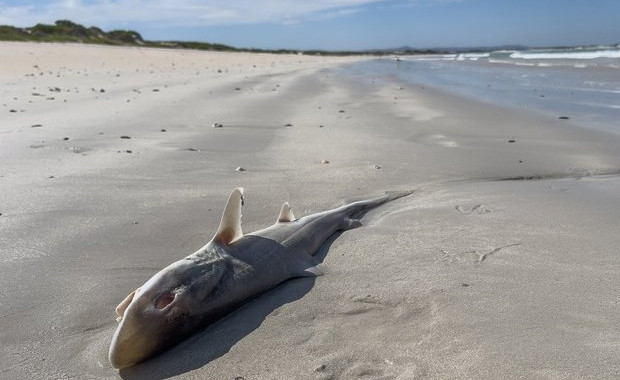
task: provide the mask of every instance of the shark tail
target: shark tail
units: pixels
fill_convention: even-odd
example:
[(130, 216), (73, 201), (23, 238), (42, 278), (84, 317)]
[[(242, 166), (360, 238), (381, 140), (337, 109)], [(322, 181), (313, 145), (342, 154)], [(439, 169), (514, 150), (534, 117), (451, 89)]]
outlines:
[(413, 194), (416, 190), (408, 190), (410, 191), (394, 192), (388, 192), (383, 196), (371, 199), (352, 202), (340, 207), (350, 219), (352, 224), (350, 228), (360, 226), (359, 219), (364, 216), (367, 212), (384, 204)]

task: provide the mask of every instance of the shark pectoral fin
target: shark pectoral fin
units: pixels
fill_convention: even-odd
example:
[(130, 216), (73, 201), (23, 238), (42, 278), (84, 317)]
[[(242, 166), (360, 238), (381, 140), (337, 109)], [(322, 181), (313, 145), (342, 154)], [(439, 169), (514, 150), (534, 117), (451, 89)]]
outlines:
[(280, 223), (287, 222), (291, 222), (295, 220), (295, 218), (291, 208), (287, 201), (283, 203), (277, 222)]
[(137, 289), (133, 291), (124, 299), (119, 304), (115, 309), (115, 311), (118, 317), (119, 318), (116, 319), (119, 323), (122, 318), (124, 314), (124, 312), (132, 301), (135, 294), (138, 289)]
[(309, 260), (307, 261), (306, 260), (297, 263), (291, 271), (292, 277), (315, 277), (323, 275), (326, 272), (322, 264), (316, 264)]
[(244, 203), (243, 194), (243, 188), (236, 188), (231, 193), (224, 210), (218, 230), (212, 240), (225, 245), (227, 245), (243, 236), (241, 224), (241, 215), (242, 217), (241, 208)]
[(302, 274), (302, 276), (307, 277), (315, 277), (324, 275), (326, 272), (323, 266), (319, 264), (313, 267), (307, 268)]

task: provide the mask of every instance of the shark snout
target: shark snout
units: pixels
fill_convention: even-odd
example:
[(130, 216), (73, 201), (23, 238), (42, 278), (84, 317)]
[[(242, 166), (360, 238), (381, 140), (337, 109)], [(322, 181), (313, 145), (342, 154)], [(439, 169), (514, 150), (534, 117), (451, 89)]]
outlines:
[(138, 291), (129, 295), (131, 299), (122, 301), (117, 309), (119, 325), (112, 339), (109, 351), (109, 360), (113, 367), (118, 369), (132, 366), (159, 352), (170, 337), (170, 323), (172, 315), (178, 313), (177, 305), (178, 301), (176, 294), (166, 292), (152, 298)]
[(147, 317), (144, 312), (137, 313), (137, 315), (133, 315), (126, 311), (113, 337), (109, 351), (109, 360), (113, 367), (120, 369), (134, 365), (142, 361), (153, 354), (157, 350), (158, 324), (153, 315)]

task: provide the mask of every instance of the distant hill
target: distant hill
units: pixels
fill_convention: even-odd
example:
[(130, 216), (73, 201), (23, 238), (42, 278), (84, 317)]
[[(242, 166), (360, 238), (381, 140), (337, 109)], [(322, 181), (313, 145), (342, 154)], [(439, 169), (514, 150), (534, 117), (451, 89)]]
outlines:
[(143, 39), (141, 35), (137, 32), (129, 30), (115, 30), (106, 32), (97, 27), (86, 27), (68, 20), (58, 20), (53, 25), (45, 24), (38, 24), (32, 27), (22, 28), (4, 25), (0, 25), (0, 40), (9, 41), (61, 42), (114, 45), (158, 47), (175, 48), (185, 48), (206, 50), (227, 51), (233, 51), (238, 50), (227, 45), (197, 42), (165, 41), (148, 41)]
[[(253, 49), (242, 49), (222, 44), (186, 41), (152, 41), (144, 40), (138, 32), (129, 30), (115, 30), (106, 32), (97, 27), (86, 27), (68, 20), (58, 20), (53, 25), (47, 24), (38, 24), (32, 27), (21, 28), (4, 25), (0, 25), (0, 41), (68, 42), (73, 43), (99, 44), (112, 45), (191, 49), (217, 51), (231, 51), (281, 53), (283, 54), (300, 53), (307, 55), (382, 55), (394, 53), (394, 50), (344, 51), (323, 51), (319, 50), (303, 51), (288, 49), (273, 50)], [(409, 48), (408, 55), (420, 52)]]

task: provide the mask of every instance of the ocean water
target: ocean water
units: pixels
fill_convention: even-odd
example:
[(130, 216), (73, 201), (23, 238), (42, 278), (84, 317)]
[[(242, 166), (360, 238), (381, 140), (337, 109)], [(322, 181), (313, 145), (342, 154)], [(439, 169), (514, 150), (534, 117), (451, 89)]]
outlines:
[(620, 133), (620, 46), (600, 46), (565, 49), (550, 49), (438, 55), (387, 57), (362, 63), (355, 69), (380, 75), (390, 75), (409, 83), (434, 87), (491, 103), (569, 118), (582, 126)]

